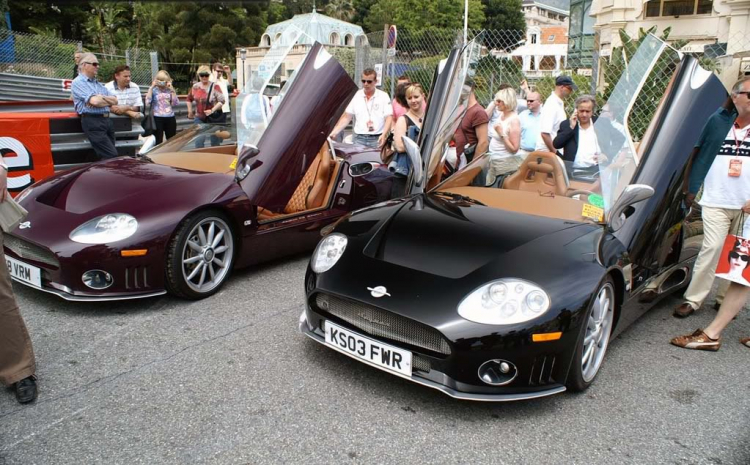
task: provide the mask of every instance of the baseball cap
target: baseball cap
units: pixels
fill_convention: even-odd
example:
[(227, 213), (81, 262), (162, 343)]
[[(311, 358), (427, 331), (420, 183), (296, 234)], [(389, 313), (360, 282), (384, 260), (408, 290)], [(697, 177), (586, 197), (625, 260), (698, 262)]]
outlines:
[(556, 78), (555, 83), (556, 86), (571, 86), (574, 90), (578, 90), (577, 86), (569, 76), (565, 75), (561, 75)]

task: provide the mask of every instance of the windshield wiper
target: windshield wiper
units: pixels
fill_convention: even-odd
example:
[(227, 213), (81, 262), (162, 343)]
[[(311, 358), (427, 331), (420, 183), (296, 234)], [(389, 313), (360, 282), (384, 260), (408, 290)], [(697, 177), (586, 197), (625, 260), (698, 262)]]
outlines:
[(486, 206), (485, 204), (479, 201), (467, 196), (455, 193), (442, 191), (437, 191), (432, 194), (448, 197), (454, 200), (458, 201), (458, 200), (467, 202), (473, 204), (484, 206)]

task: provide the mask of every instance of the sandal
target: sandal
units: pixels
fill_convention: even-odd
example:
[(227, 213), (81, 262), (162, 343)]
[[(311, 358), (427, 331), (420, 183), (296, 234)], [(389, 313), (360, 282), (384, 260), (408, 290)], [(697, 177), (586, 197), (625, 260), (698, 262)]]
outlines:
[(750, 337), (748, 337), (740, 339), (740, 343), (749, 348), (750, 348)]

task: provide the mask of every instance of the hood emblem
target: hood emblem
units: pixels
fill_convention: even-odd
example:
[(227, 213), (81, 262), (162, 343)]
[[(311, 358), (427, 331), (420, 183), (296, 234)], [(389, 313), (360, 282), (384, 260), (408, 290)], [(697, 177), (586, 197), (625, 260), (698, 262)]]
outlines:
[(387, 289), (383, 286), (378, 286), (374, 288), (372, 288), (368, 287), (367, 290), (370, 291), (371, 295), (376, 298), (379, 298), (385, 296), (391, 296), (387, 291)]
[(26, 221), (19, 224), (19, 229), (27, 229), (31, 227), (31, 223), (30, 221)]

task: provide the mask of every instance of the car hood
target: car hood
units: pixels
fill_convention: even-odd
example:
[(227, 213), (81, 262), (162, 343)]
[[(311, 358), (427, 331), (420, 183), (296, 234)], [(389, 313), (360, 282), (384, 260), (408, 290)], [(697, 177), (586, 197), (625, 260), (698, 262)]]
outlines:
[[(143, 203), (157, 204), (165, 191), (180, 189), (179, 185), (186, 183), (195, 183), (201, 177), (217, 177), (212, 173), (203, 173), (144, 161), (139, 159), (125, 158), (118, 158), (111, 160), (93, 164), (78, 170), (58, 176), (45, 183), (46, 190), (37, 197), (38, 202), (69, 212), (83, 215), (100, 210), (108, 212), (129, 211)], [(228, 178), (231, 183), (231, 176), (221, 175)]]
[(476, 204), (466, 200), (445, 198), (438, 194), (416, 195), (408, 200), (387, 219), (379, 223), (373, 236), (365, 248), (364, 254), (389, 263), (438, 276), (455, 279), (463, 277), (502, 257), (506, 253), (535, 240), (562, 230), (583, 225), (577, 223), (501, 210)]

